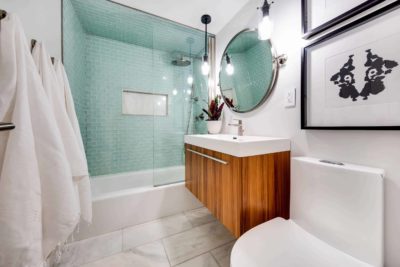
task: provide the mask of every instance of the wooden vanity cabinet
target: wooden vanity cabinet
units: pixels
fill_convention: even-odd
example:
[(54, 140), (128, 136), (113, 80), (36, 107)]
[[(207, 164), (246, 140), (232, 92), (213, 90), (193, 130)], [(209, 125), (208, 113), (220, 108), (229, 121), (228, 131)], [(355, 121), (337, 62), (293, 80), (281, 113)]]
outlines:
[(186, 164), (185, 177), (186, 186), (210, 211), (222, 223), (237, 237), (257, 225), (279, 216), (287, 219), (289, 215), (290, 166), (290, 151), (247, 157), (237, 157), (199, 147), (186, 144), (185, 149)]

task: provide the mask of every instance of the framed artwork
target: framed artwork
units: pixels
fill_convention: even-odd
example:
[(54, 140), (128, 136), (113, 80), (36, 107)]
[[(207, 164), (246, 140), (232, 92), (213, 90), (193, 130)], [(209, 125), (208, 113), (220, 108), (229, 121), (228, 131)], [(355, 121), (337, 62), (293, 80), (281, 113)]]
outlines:
[(325, 36), (304, 47), (302, 53), (301, 119), (301, 129), (374, 130), (400, 130), (400, 26), (400, 1), (388, 5)]
[(307, 39), (337, 24), (366, 10), (379, 3), (384, 2), (384, 0), (320, 0), (316, 1), (310, 0), (302, 0), (302, 18), (303, 38)]

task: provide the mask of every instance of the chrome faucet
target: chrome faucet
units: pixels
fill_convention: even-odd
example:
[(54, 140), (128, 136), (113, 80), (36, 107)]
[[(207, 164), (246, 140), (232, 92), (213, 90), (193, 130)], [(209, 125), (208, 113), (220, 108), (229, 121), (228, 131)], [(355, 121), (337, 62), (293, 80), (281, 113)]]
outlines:
[(235, 124), (230, 123), (227, 125), (232, 126), (238, 127), (238, 136), (243, 136), (244, 132), (243, 124), (241, 119), (232, 119), (238, 122), (239, 123)]

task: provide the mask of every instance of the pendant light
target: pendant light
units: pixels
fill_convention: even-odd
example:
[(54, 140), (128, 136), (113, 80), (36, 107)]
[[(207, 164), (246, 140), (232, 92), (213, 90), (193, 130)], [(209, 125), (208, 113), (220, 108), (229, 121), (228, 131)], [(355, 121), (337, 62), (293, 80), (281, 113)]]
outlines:
[(225, 70), (227, 74), (228, 75), (230, 76), (234, 74), (234, 68), (231, 62), (231, 58), (229, 56), (227, 52), (226, 55), (226, 62), (227, 64)]
[(203, 61), (201, 69), (203, 75), (209, 75), (210, 69), (208, 54), (208, 37), (207, 26), (211, 21), (211, 16), (207, 14), (206, 14), (201, 17), (201, 21), (205, 26), (205, 52), (203, 57)]
[(270, 19), (269, 14), (270, 9), (271, 5), (275, 2), (268, 3), (268, 0), (264, 0), (264, 2), (263, 6), (257, 9), (261, 9), (262, 13), (262, 17), (258, 25), (258, 38), (261, 40), (267, 40), (271, 38), (271, 36), (273, 29), (273, 24)]

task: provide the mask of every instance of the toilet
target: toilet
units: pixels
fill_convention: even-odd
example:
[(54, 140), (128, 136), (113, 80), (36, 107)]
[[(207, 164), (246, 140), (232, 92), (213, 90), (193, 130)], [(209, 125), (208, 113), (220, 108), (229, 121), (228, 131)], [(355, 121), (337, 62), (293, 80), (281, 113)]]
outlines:
[(231, 255), (231, 267), (340, 267), (383, 266), (383, 184), (384, 170), (348, 164), (326, 163), (314, 158), (298, 157), (291, 160), (291, 182), (290, 219), (276, 218), (252, 229), (239, 238), (233, 248)]

